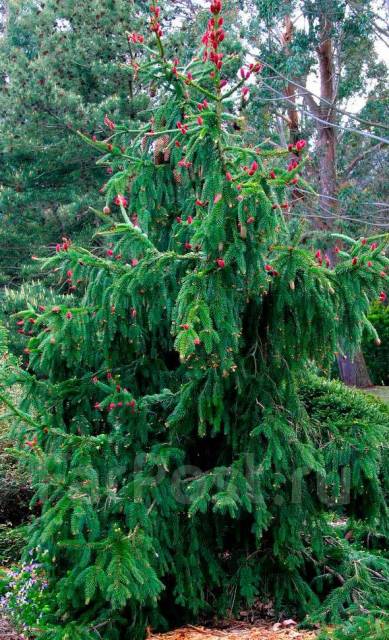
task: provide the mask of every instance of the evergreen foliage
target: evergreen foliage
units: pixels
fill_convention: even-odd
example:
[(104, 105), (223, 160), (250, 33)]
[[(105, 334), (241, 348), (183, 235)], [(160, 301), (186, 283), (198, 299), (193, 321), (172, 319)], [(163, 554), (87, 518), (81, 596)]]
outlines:
[(0, 524), (0, 563), (2, 567), (18, 561), (20, 560), (21, 554), (27, 542), (26, 535), (26, 530), (22, 527), (15, 527), (5, 524)]
[(29, 327), (23, 328), (19, 321), (15, 318), (15, 314), (25, 309), (27, 305), (35, 309), (42, 309), (46, 306), (54, 306), (60, 304), (72, 304), (77, 294), (77, 285), (72, 282), (64, 282), (60, 290), (51, 288), (39, 280), (33, 280), (25, 282), (17, 288), (11, 288), (5, 287), (2, 292), (2, 302), (0, 316), (8, 335), (8, 345), (7, 350), (15, 356), (23, 357), (23, 352), (26, 345), (25, 335), (33, 335), (33, 328)]
[(385, 612), (381, 611), (379, 617), (375, 618), (371, 616), (363, 615), (355, 616), (345, 625), (339, 628), (334, 629), (331, 631), (324, 632), (319, 636), (319, 640), (359, 640), (361, 637), (364, 640), (386, 640), (389, 636), (389, 626), (385, 618), (386, 617)]
[[(350, 527), (341, 527), (339, 533), (343, 539), (341, 544), (346, 546), (345, 555), (348, 559), (347, 565), (332, 565), (338, 573), (333, 574), (338, 582), (345, 581), (335, 589), (327, 600), (326, 607), (322, 607), (315, 619), (322, 620), (328, 615), (330, 607), (334, 607), (333, 611), (340, 613), (340, 619), (344, 618), (341, 625), (337, 625), (319, 635), (319, 640), (356, 640), (361, 638), (368, 640), (387, 640), (389, 628), (389, 615), (388, 568), (387, 539), (375, 531), (365, 527), (362, 523), (356, 522)], [(345, 538), (352, 540), (349, 549)]]
[(145, 117), (139, 112), (148, 107), (148, 95), (138, 89), (131, 64), (132, 46), (122, 35), (129, 22), (134, 29), (142, 22), (143, 3), (117, 0), (103, 4), (97, 0), (59, 2), (51, 0), (38, 4), (33, 0), (8, 0), (3, 36), (0, 40), (0, 153), (2, 170), (0, 180), (0, 214), (2, 222), (0, 234), (0, 283), (8, 283), (32, 277), (36, 265), (30, 262), (31, 255), (56, 242), (58, 237), (73, 233), (84, 244), (90, 240), (94, 225), (94, 217), (88, 209), (92, 199), (97, 203), (96, 193), (106, 178), (104, 167), (96, 167), (93, 151), (81, 142), (76, 133), (78, 127), (92, 133), (101, 134), (105, 115), (138, 121)]
[(349, 475), (347, 486), (348, 495), (337, 506), (336, 501), (330, 500), (328, 505), (341, 516), (359, 517), (363, 518), (370, 509), (369, 522), (382, 522), (383, 528), (378, 527), (382, 535), (388, 534), (385, 514), (389, 488), (386, 475), (389, 462), (386, 444), (389, 411), (386, 405), (380, 401), (348, 388), (336, 381), (326, 381), (311, 375), (306, 378), (299, 388), (300, 396), (312, 423), (316, 425), (317, 446), (322, 448), (326, 473), (326, 490), (331, 491), (331, 486), (335, 488), (334, 495), (339, 495), (340, 491), (339, 469), (346, 468)]
[(368, 316), (369, 320), (375, 327), (380, 337), (380, 344), (378, 344), (372, 339), (370, 335), (366, 335), (364, 339), (363, 345), (367, 358), (369, 368), (373, 382), (377, 385), (389, 385), (389, 373), (388, 369), (389, 355), (389, 306), (381, 303), (377, 303), (372, 305)]
[[(147, 624), (155, 628), (213, 613), (220, 614), (254, 604), (257, 597), (273, 599), (277, 610), (294, 607), (300, 614), (336, 599), (335, 617), (342, 617), (352, 596), (356, 563), (349, 563), (349, 545), (339, 539), (328, 515), (342, 503), (344, 485), (339, 472), (349, 473), (351, 498), (341, 510), (381, 532), (388, 530), (382, 473), (387, 425), (379, 423), (379, 433), (372, 432), (357, 415), (346, 425), (322, 423), (310, 415), (298, 391), (299, 379), (313, 361), (328, 365), (335, 351), (357, 350), (365, 328), (375, 333), (367, 318), (369, 302), (381, 295), (386, 279), (385, 235), (357, 242), (343, 235), (337, 265), (329, 269), (322, 254), (312, 255), (304, 243), (303, 228), (288, 219), (288, 196), (295, 183), (306, 185), (299, 173), (305, 160), (303, 140), (291, 149), (301, 163), (288, 169), (289, 149), (261, 144), (248, 148), (235, 124), (240, 102), (249, 99), (248, 76), (261, 72), (259, 62), (230, 76), (231, 56), (221, 54), (224, 35), (220, 0), (214, 0), (200, 55), (184, 67), (165, 56), (157, 6), (152, 5), (150, 24), (156, 40), (155, 48), (133, 31), (129, 39), (150, 57), (138, 71), (144, 82), (158, 83), (161, 93), (150, 121), (136, 130), (110, 120), (111, 141), (82, 137), (103, 154), (98, 164), (114, 168), (105, 188), (106, 204), (100, 215), (105, 221), (93, 251), (65, 240), (42, 265), (57, 274), (60, 287), (69, 280), (78, 282), (78, 296), (41, 309), (32, 306), (16, 315), (21, 328), (34, 331), (25, 348), (29, 367), (3, 375), (4, 384), (22, 384), (24, 399), (14, 410), (19, 420), (14, 432), (21, 458), (29, 463), (36, 493), (32, 503), (42, 502), (42, 513), (32, 523), (29, 545), (46, 567), (53, 607), (42, 623), (42, 638), (57, 640), (71, 638), (118, 640), (144, 638)], [(377, 559), (371, 585), (377, 592), (388, 567)], [(340, 570), (344, 575), (341, 592), (330, 580)], [(0, 398), (10, 405), (3, 388)]]

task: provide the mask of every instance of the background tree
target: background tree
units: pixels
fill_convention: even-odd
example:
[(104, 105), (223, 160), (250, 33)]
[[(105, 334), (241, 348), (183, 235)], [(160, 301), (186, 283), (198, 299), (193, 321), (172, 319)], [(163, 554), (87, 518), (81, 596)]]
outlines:
[(51, 0), (41, 4), (11, 0), (7, 4), (6, 32), (0, 43), (0, 154), (1, 159), (0, 196), (1, 233), (0, 275), (3, 283), (19, 281), (35, 269), (29, 258), (41, 248), (57, 242), (63, 236), (76, 234), (86, 242), (95, 223), (89, 209), (92, 199), (96, 202), (95, 193), (107, 177), (106, 167), (96, 167), (93, 152), (79, 140), (77, 129), (100, 135), (104, 131), (107, 138), (111, 132), (104, 124), (104, 115), (129, 121), (143, 119), (149, 96), (138, 88), (132, 63), (134, 47), (123, 38), (123, 31), (129, 24), (136, 28), (142, 18), (143, 3), (120, 1), (103, 3), (96, 1), (58, 2)]
[[(378, 35), (374, 12), (376, 3), (323, 2), (300, 1), (275, 4), (265, 1), (246, 4), (253, 10), (258, 9), (258, 15), (249, 24), (245, 35), (261, 53), (265, 63), (261, 85), (261, 98), (270, 102), (269, 110), (275, 125), (275, 132), (285, 139), (284, 124), (293, 142), (299, 130), (311, 140), (311, 147), (315, 149), (316, 170), (310, 177), (316, 183), (317, 201), (300, 191), (296, 191), (296, 198), (305, 198), (305, 210), (298, 209), (293, 215), (308, 215), (318, 232), (317, 241), (320, 248), (324, 247), (331, 260), (337, 259), (326, 237), (327, 231), (353, 229), (364, 235), (375, 229), (385, 228), (384, 190), (380, 186), (387, 154), (388, 130), (383, 112), (385, 102), (387, 69), (384, 63), (377, 61), (376, 49)], [(362, 353), (358, 353), (352, 361), (346, 357), (338, 359), (342, 379), (349, 384), (368, 386), (370, 381)], [(367, 101), (360, 114), (351, 113), (347, 105), (360, 99), (362, 94)], [(350, 175), (359, 170), (365, 174), (358, 184), (350, 183)], [(314, 74), (318, 79), (318, 87), (316, 95), (310, 88)]]

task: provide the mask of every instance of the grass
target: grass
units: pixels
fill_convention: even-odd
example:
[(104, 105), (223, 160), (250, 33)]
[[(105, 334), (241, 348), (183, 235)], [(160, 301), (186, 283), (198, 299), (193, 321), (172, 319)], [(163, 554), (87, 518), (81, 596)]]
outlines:
[(367, 393), (375, 396), (379, 398), (384, 402), (389, 405), (389, 386), (376, 386), (365, 390), (363, 390)]

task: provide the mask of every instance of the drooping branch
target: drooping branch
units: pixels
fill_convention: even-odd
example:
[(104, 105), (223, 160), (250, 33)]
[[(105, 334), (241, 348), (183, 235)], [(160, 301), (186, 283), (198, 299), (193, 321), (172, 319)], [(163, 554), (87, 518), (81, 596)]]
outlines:
[(376, 152), (380, 149), (385, 146), (381, 141), (377, 144), (372, 146), (367, 149), (362, 153), (354, 158), (344, 170), (343, 175), (346, 176), (351, 173), (356, 166), (369, 155)]

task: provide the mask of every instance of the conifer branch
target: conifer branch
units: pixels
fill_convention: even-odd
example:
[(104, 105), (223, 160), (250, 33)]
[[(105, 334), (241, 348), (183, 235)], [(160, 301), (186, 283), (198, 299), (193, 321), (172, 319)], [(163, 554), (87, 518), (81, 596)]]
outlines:
[(0, 393), (0, 402), (9, 408), (14, 415), (18, 417), (24, 422), (28, 424), (35, 429), (40, 429), (41, 425), (36, 422), (27, 414), (18, 409), (3, 393)]

